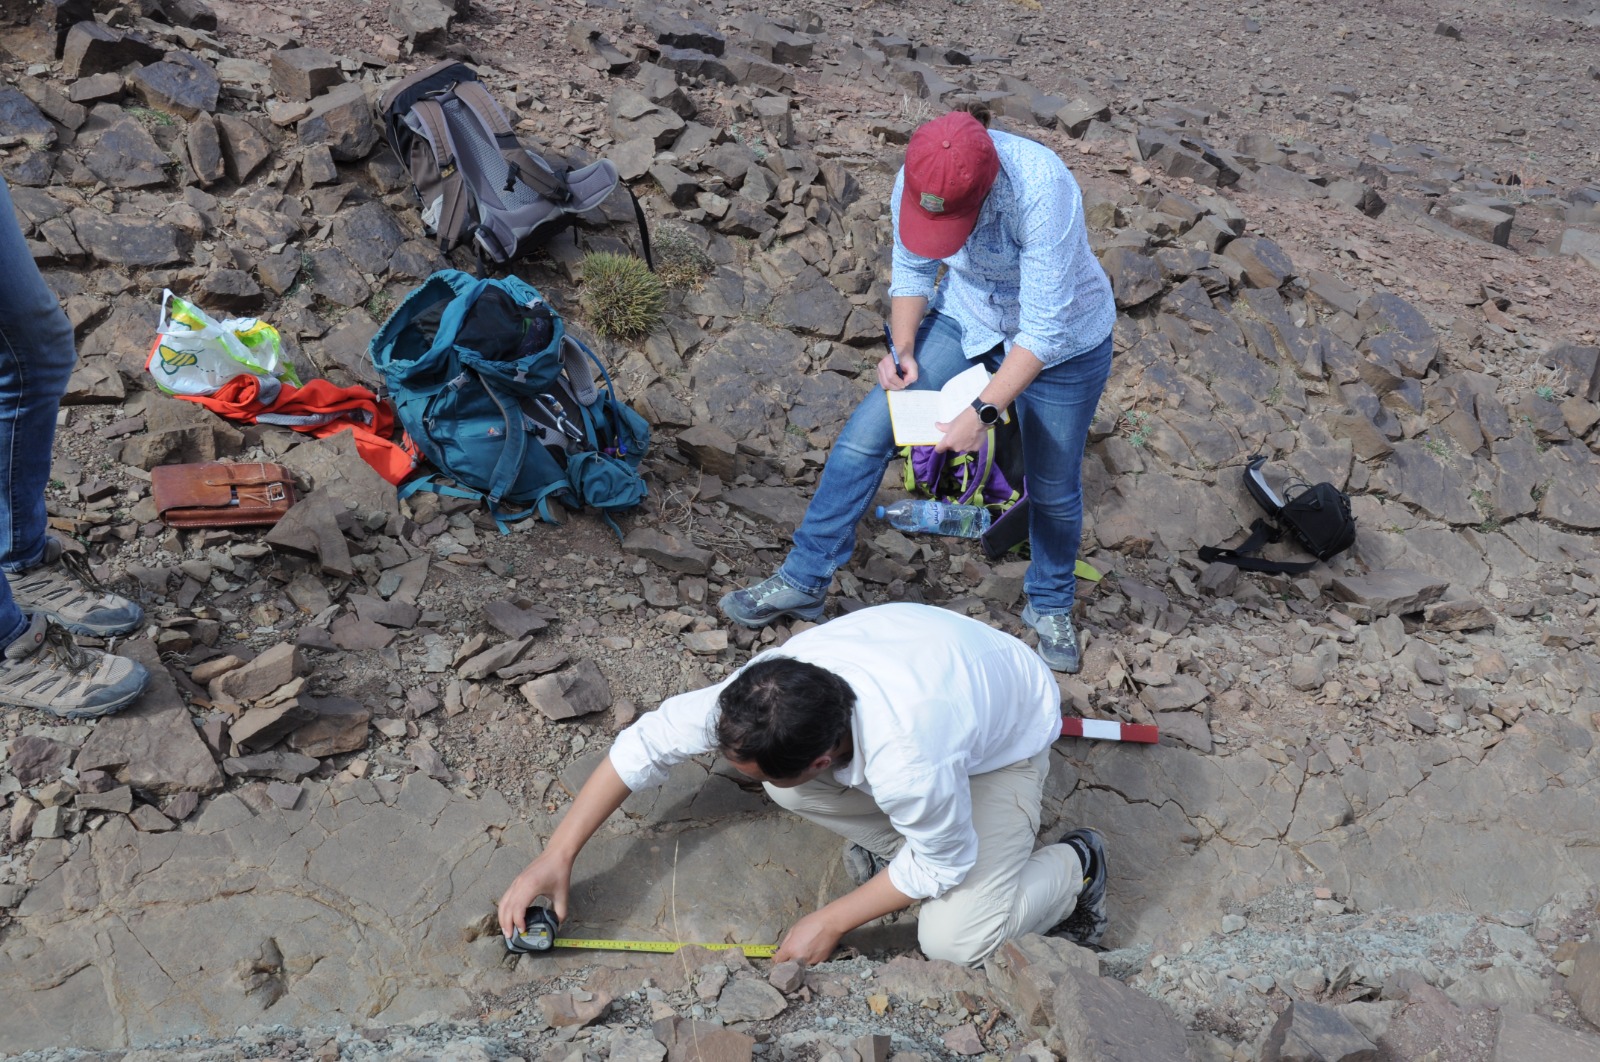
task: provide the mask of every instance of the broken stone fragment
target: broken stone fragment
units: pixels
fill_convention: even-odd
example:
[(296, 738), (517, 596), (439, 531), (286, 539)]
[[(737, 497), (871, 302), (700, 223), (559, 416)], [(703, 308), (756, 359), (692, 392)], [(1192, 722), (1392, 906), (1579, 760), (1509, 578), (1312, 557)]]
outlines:
[(684, 541), (673, 535), (652, 528), (638, 527), (630, 531), (623, 544), (625, 551), (642, 557), (668, 570), (703, 576), (709, 571), (712, 555), (710, 551)]
[(360, 83), (348, 83), (333, 88), (313, 101), (310, 113), (298, 123), (298, 138), (301, 146), (326, 145), (335, 160), (349, 162), (362, 160), (376, 145), (381, 135), (373, 116), (373, 110)]
[(296, 700), (270, 708), (252, 708), (247, 710), (229, 726), (229, 735), (237, 753), (241, 755), (265, 751), (316, 717), (315, 711)]
[(265, 697), (299, 677), (309, 673), (310, 668), (303, 654), (292, 644), (278, 643), (248, 663), (219, 675), (209, 686), (212, 697), (239, 703), (248, 703)]
[(168, 54), (164, 61), (147, 65), (136, 71), (129, 80), (132, 89), (150, 108), (171, 113), (187, 119), (215, 112), (222, 87), (215, 71), (208, 62), (188, 53), (175, 51)]
[(596, 664), (591, 660), (585, 659), (568, 669), (555, 674), (545, 675), (523, 685), (520, 690), (530, 704), (550, 719), (558, 721), (605, 710), (611, 706), (613, 699), (609, 685)]
[(294, 751), (309, 756), (321, 758), (360, 750), (367, 745), (369, 723), (372, 716), (371, 709), (353, 698), (336, 696), (323, 698), (301, 697), (298, 704), (313, 713), (313, 719), (289, 735), (285, 744)]
[(337, 56), (321, 49), (312, 47), (300, 47), (291, 49), (281, 49), (273, 53), (271, 60), (271, 85), (273, 92), (280, 100), (307, 102), (345, 81)]
[[(558, 1028), (580, 1027), (591, 1024), (605, 1015), (610, 1006), (612, 998), (607, 992), (590, 993), (581, 990), (574, 992), (559, 992), (538, 997), (540, 1009), (551, 1026)], [(588, 998), (579, 1000), (580, 995)]]

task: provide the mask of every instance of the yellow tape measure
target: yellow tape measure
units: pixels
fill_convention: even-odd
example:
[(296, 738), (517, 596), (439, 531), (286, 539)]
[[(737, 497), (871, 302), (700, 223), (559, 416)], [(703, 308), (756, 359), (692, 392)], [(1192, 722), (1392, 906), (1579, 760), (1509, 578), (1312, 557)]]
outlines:
[(661, 953), (674, 953), (680, 948), (693, 946), (713, 950), (740, 950), (749, 958), (771, 958), (777, 950), (777, 945), (732, 944), (726, 943), (704, 943), (594, 939), (558, 938), (553, 941), (551, 946), (557, 948), (590, 949)]
[(528, 908), (525, 929), (505, 939), (506, 949), (514, 953), (536, 953), (558, 948), (629, 951), (671, 954), (684, 947), (694, 946), (712, 950), (740, 950), (749, 958), (772, 958), (778, 947), (772, 944), (702, 943), (575, 938), (557, 938), (558, 923), (553, 911), (536, 905)]

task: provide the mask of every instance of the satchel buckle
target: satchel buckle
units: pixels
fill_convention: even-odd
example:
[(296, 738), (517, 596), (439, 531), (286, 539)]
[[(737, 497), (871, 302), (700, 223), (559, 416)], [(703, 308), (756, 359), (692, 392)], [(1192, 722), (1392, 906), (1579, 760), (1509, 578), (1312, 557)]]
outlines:
[(270, 502), (278, 502), (284, 500), (286, 496), (283, 483), (271, 483), (267, 485), (267, 500)]

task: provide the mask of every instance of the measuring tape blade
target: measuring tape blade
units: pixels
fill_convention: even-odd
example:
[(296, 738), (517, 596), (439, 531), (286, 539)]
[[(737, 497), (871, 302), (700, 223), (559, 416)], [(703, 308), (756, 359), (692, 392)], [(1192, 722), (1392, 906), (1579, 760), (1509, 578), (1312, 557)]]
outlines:
[(661, 953), (673, 953), (681, 948), (693, 946), (713, 950), (741, 950), (747, 957), (760, 958), (770, 958), (776, 953), (777, 945), (730, 944), (726, 943), (704, 943), (565, 938), (559, 938), (553, 941), (553, 947), (562, 948), (612, 950)]

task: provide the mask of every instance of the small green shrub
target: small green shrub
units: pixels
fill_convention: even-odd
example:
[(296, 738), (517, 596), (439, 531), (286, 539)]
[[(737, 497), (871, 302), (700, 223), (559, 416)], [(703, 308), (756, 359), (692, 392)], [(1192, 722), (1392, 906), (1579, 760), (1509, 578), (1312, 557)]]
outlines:
[(597, 334), (609, 338), (628, 338), (646, 335), (659, 324), (665, 301), (665, 286), (661, 278), (650, 270), (644, 261), (635, 257), (608, 252), (592, 252), (584, 258), (580, 305), (588, 324)]

